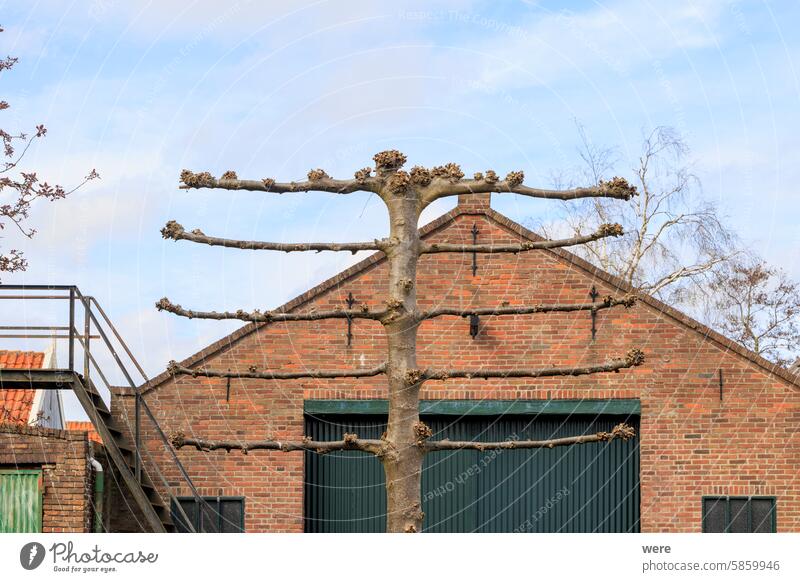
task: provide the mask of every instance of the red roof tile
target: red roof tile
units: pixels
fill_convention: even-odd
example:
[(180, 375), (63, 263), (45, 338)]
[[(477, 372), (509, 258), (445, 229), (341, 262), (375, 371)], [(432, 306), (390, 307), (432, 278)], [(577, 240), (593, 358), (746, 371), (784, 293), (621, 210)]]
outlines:
[[(29, 419), (35, 395), (35, 389), (0, 389), (0, 422), (20, 424), (27, 424)], [(41, 352), (0, 350), (0, 368), (11, 369), (41, 369), (43, 366), (45, 353)]]
[(94, 428), (91, 422), (87, 421), (66, 421), (66, 430), (77, 431), (86, 431), (90, 440), (102, 444), (102, 440), (101, 438)]
[(18, 351), (0, 350), (0, 368), (13, 369), (42, 369), (45, 355), (43, 352), (23, 351)]

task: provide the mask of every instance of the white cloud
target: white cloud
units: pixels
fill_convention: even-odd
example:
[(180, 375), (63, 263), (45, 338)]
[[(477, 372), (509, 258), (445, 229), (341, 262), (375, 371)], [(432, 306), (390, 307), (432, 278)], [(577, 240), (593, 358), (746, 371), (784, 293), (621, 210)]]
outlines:
[(724, 0), (709, 0), (688, 5), (663, 4), (659, 5), (631, 0), (623, 0), (578, 13), (566, 9), (527, 20), (487, 37), (486, 41), (478, 44), (481, 81), (494, 86), (510, 88), (532, 85), (548, 86), (566, 79), (575, 80), (608, 76), (627, 77), (636, 68), (661, 59), (672, 53), (714, 46), (720, 39), (717, 24), (725, 4)]

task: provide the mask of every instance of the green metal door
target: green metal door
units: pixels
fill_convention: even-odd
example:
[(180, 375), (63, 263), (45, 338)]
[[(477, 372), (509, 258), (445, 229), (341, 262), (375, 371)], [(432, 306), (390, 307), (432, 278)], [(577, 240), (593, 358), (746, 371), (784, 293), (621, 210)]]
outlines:
[[(638, 439), (625, 442), (595, 443), (553, 449), (486, 451), (444, 451), (427, 455), (423, 470), (422, 493), (426, 532), (639, 532), (639, 460)], [(375, 457), (359, 452), (338, 452), (322, 456), (306, 453), (305, 515), (307, 532), (379, 532), (385, 530), (385, 497), (383, 469)], [(434, 439), (494, 441), (509, 439), (541, 439), (611, 430), (615, 424), (625, 421), (638, 428), (638, 416), (611, 414), (546, 414), (528, 415), (507, 414), (503, 415), (430, 415), (422, 417), (434, 431)], [(364, 438), (379, 438), (385, 428), (384, 415), (307, 415), (306, 434), (318, 440), (337, 440), (344, 432), (355, 433)]]
[(36, 533), (42, 531), (42, 470), (12, 470), (0, 469), (0, 533)]

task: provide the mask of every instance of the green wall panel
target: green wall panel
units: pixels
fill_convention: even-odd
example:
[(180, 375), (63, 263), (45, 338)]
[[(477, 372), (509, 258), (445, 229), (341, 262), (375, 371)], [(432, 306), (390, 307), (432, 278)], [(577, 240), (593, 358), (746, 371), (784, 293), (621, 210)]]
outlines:
[(42, 531), (42, 493), (41, 489), (42, 477), (42, 470), (8, 470), (2, 469), (0, 473), (0, 533), (36, 533)]

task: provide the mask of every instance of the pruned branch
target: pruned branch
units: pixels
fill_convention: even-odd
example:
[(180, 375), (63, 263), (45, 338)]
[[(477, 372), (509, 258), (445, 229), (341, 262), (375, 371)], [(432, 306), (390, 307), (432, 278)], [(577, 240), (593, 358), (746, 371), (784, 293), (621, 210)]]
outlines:
[[(242, 240), (208, 236), (198, 229), (186, 231), (184, 227), (175, 221), (169, 221), (161, 231), (163, 238), (177, 241), (184, 240), (207, 245), (248, 250), (268, 250), (284, 252), (306, 252), (341, 251), (354, 253), (362, 251), (385, 251), (390, 244), (389, 239), (379, 239), (369, 242), (339, 243), (286, 243)], [(617, 237), (623, 234), (622, 227), (617, 224), (605, 224), (600, 226), (596, 232), (586, 235), (580, 235), (565, 239), (535, 241), (507, 244), (472, 244), (424, 243), (420, 245), (419, 254), (455, 252), (467, 253), (471, 252), (486, 253), (516, 253), (532, 250), (558, 248), (584, 244), (608, 237)]]
[(526, 241), (521, 243), (505, 244), (464, 244), (442, 243), (423, 243), (420, 247), (420, 254), (455, 252), (467, 253), (471, 252), (484, 253), (517, 253), (530, 250), (559, 248), (584, 244), (608, 237), (617, 237), (623, 235), (623, 230), (620, 224), (603, 224), (593, 233), (586, 235), (577, 235), (571, 238), (539, 241)]
[(226, 371), (201, 368), (190, 368), (183, 366), (173, 361), (168, 364), (167, 371), (172, 375), (188, 375), (194, 377), (225, 378), (252, 379), (285, 380), (309, 378), (323, 379), (372, 377), (386, 373), (386, 364), (384, 363), (376, 367), (368, 369), (344, 370), (308, 370), (293, 372), (259, 372), (256, 366), (252, 366), (246, 371)]
[(615, 177), (608, 181), (601, 181), (597, 186), (577, 188), (565, 190), (533, 188), (522, 184), (524, 177), (523, 172), (511, 172), (507, 175), (505, 180), (498, 180), (495, 172), (487, 171), (486, 176), (477, 173), (475, 179), (455, 179), (456, 173), (451, 180), (445, 177), (431, 180), (423, 196), (423, 202), (425, 206), (436, 200), (445, 197), (463, 194), (494, 192), (501, 192), (513, 193), (535, 198), (566, 200), (572, 200), (586, 198), (611, 198), (628, 200), (637, 194), (636, 187), (631, 185), (623, 178)]
[[(366, 305), (357, 310), (335, 309), (331, 310), (300, 312), (280, 312), (256, 310), (249, 312), (243, 310), (218, 312), (214, 311), (199, 311), (186, 309), (165, 297), (156, 302), (156, 309), (191, 319), (236, 320), (252, 323), (265, 323), (311, 321), (318, 321), (328, 319), (362, 319), (385, 322), (390, 320), (402, 308), (394, 304), (381, 311), (370, 311)], [(458, 316), (465, 317), (471, 315), (485, 316), (518, 315), (554, 312), (596, 311), (622, 305), (629, 308), (635, 303), (636, 297), (631, 294), (618, 299), (608, 295), (598, 302), (566, 304), (543, 304), (532, 306), (515, 306), (505, 305), (497, 307), (475, 308), (451, 308), (443, 307), (420, 312), (418, 321), (443, 316)]]
[(544, 304), (533, 306), (508, 306), (477, 308), (449, 308), (445, 307), (424, 311), (420, 315), (421, 320), (442, 316), (459, 316), (466, 317), (472, 315), (484, 316), (503, 315), (519, 315), (554, 312), (596, 311), (622, 305), (629, 308), (635, 304), (636, 296), (626, 296), (620, 299), (616, 299), (609, 295), (599, 302), (566, 304)]
[(240, 310), (234, 312), (226, 311), (221, 312), (213, 311), (198, 311), (186, 309), (181, 306), (173, 303), (166, 297), (156, 302), (156, 308), (160, 311), (165, 311), (180, 316), (192, 319), (230, 320), (239, 320), (252, 323), (267, 323), (297, 321), (316, 321), (328, 319), (364, 319), (380, 321), (388, 315), (388, 311), (371, 312), (366, 305), (357, 310), (350, 310), (338, 309), (322, 311), (292, 312), (280, 312), (255, 310), (251, 312)]
[[(381, 456), (388, 450), (388, 444), (385, 440), (375, 439), (359, 439), (357, 434), (345, 433), (340, 441), (316, 441), (306, 437), (299, 441), (281, 441), (273, 440), (251, 441), (215, 441), (198, 438), (187, 438), (182, 430), (169, 434), (169, 441), (175, 449), (192, 447), (200, 451), (224, 450), (229, 453), (233, 450), (241, 450), (244, 454), (256, 450), (270, 450), (286, 452), (305, 451), (323, 454), (338, 451), (357, 450)], [(418, 438), (417, 444), (427, 453), (450, 450), (503, 450), (551, 448), (598, 442), (609, 442), (616, 439), (627, 441), (635, 436), (635, 429), (629, 425), (622, 423), (617, 425), (609, 432), (602, 431), (592, 434), (541, 440), (511, 440), (496, 442), (464, 441), (454, 441), (448, 440), (430, 441), (426, 440), (430, 435), (430, 429)], [(426, 428), (425, 423), (418, 423)]]
[(324, 454), (331, 452), (349, 450), (363, 451), (378, 455), (387, 446), (385, 441), (374, 439), (359, 439), (357, 434), (345, 433), (341, 441), (316, 441), (306, 437), (299, 441), (280, 441), (274, 440), (252, 441), (213, 441), (186, 437), (184, 431), (177, 431), (169, 435), (170, 442), (174, 448), (179, 450), (184, 447), (193, 447), (200, 451), (224, 450), (228, 453), (232, 450), (240, 450), (245, 454), (254, 450), (272, 450), (285, 452), (300, 451), (306, 451)]
[(635, 436), (635, 429), (629, 425), (622, 423), (617, 425), (609, 432), (598, 432), (594, 434), (565, 437), (543, 440), (512, 440), (497, 442), (458, 441), (443, 440), (437, 441), (424, 441), (421, 445), (426, 452), (453, 450), (481, 450), (479, 451), (498, 449), (529, 449), (550, 448), (598, 442), (609, 442), (616, 439), (627, 441)]
[(641, 350), (635, 348), (630, 350), (624, 359), (615, 359), (603, 364), (572, 367), (556, 367), (533, 369), (493, 369), (489, 368), (469, 370), (433, 370), (429, 369), (408, 371), (405, 378), (407, 385), (415, 385), (426, 380), (445, 380), (453, 378), (465, 378), (469, 379), (478, 378), (486, 379), (493, 378), (530, 378), (564, 376), (577, 376), (608, 372), (616, 372), (622, 369), (638, 366), (644, 363), (645, 355)]
[(452, 163), (432, 168), (415, 167), (409, 172), (400, 170), (405, 162), (405, 156), (394, 150), (375, 154), (376, 176), (372, 176), (370, 167), (357, 171), (352, 180), (339, 180), (331, 178), (322, 169), (310, 170), (307, 181), (280, 183), (270, 178), (259, 180), (240, 180), (235, 172), (227, 171), (219, 179), (207, 172), (196, 173), (185, 169), (181, 174), (182, 189), (207, 188), (272, 192), (277, 193), (320, 191), (341, 194), (347, 194), (360, 191), (377, 193), (382, 196), (388, 193), (399, 193), (413, 186), (419, 193), (422, 208), (441, 198), (461, 194), (494, 192), (508, 192), (536, 198), (567, 200), (586, 198), (612, 198), (628, 200), (637, 194), (637, 190), (624, 179), (616, 177), (608, 181), (602, 181), (596, 186), (563, 190), (535, 188), (523, 185), (524, 175), (521, 171), (512, 171), (501, 181), (495, 172), (477, 173), (473, 179), (463, 179), (463, 173), (458, 165)]
[(319, 170), (313, 170), (309, 172), (309, 179), (305, 181), (283, 183), (277, 182), (270, 178), (265, 178), (261, 180), (240, 180), (233, 171), (226, 172), (218, 179), (207, 172), (195, 173), (184, 169), (181, 174), (182, 189), (218, 188), (216, 189), (258, 191), (277, 193), (310, 192), (326, 192), (338, 194), (347, 194), (361, 191), (366, 192), (377, 192), (383, 182), (375, 178), (362, 175), (360, 180), (358, 171), (355, 178), (350, 180), (339, 180), (331, 178)]
[(239, 240), (208, 236), (198, 229), (186, 231), (183, 226), (174, 221), (169, 221), (161, 231), (163, 238), (177, 241), (184, 240), (214, 246), (247, 250), (269, 250), (286, 252), (319, 251), (344, 251), (354, 253), (364, 251), (384, 251), (389, 241), (383, 240), (375, 240), (371, 242), (339, 243), (286, 243), (255, 241)]

